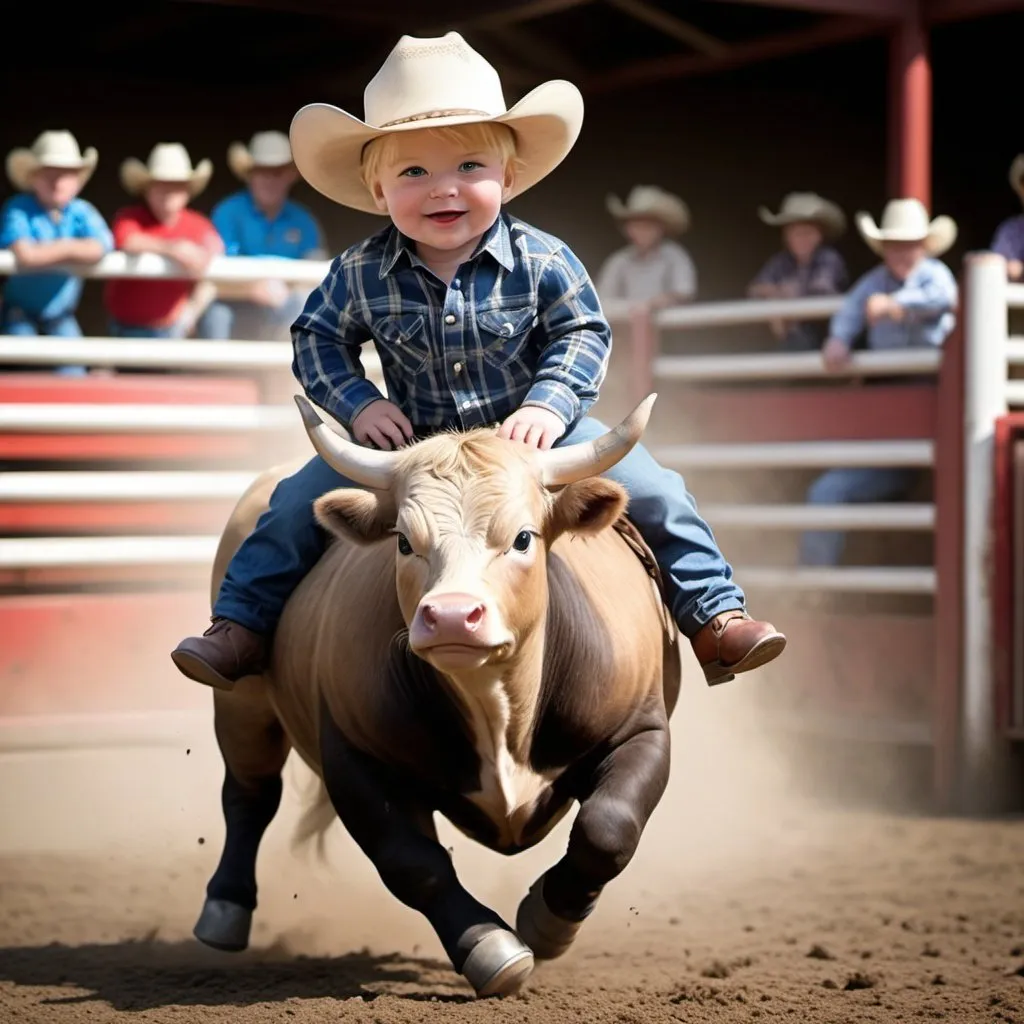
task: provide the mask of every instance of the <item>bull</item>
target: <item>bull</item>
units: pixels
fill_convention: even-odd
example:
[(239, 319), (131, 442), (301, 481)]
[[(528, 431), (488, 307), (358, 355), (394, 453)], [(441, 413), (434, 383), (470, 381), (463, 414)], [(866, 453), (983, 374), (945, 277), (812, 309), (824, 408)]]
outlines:
[[(566, 952), (605, 886), (625, 869), (667, 784), (670, 759), (669, 719), (679, 692), (678, 634), (662, 600), (652, 559), (624, 518), (628, 498), (621, 486), (600, 476), (637, 444), (651, 411), (653, 394), (620, 425), (594, 441), (542, 452), (498, 437), (489, 429), (440, 434), (393, 453), (359, 447), (328, 428), (305, 398), (297, 397), (306, 430), (319, 455), (357, 486), (332, 491), (315, 501), (317, 521), (333, 536), (322, 558), (290, 597), (279, 624), (268, 673), (214, 694), (216, 735), (226, 770), (221, 794), (226, 840), (194, 933), (201, 942), (226, 951), (246, 949), (257, 896), (255, 869), (259, 844), (280, 803), (283, 765), (292, 748), (317, 775), (328, 814), (321, 829), (337, 816), (397, 899), (427, 917), (453, 966), (481, 997), (517, 991), (538, 960)], [(465, 890), (435, 830), (434, 813), (441, 813), (466, 835), (494, 851), (512, 855), (541, 841), (576, 802), (580, 804), (563, 857), (530, 887), (518, 907), (515, 928)], [(279, 472), (267, 472), (241, 497), (222, 535), (214, 566), (213, 593), (236, 547), (266, 506)]]

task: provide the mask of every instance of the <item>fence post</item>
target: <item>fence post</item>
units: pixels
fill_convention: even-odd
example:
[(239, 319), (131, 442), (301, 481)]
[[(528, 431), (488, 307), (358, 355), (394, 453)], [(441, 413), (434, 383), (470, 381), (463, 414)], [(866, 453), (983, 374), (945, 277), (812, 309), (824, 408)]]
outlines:
[(653, 391), (653, 363), (658, 347), (657, 326), (653, 314), (642, 306), (637, 306), (630, 310), (631, 352), (631, 379), (632, 383), (630, 398), (631, 406), (635, 406)]
[(991, 252), (969, 253), (964, 262), (965, 301), (962, 308), (964, 327), (964, 369), (963, 606), (963, 651), (961, 716), (963, 801), (967, 810), (989, 809), (997, 795), (998, 752), (1001, 744), (996, 727), (994, 661), (991, 653), (994, 640), (991, 571), (994, 474), (994, 431), (997, 418), (1006, 413), (1007, 353), (1008, 324), (1005, 259)]

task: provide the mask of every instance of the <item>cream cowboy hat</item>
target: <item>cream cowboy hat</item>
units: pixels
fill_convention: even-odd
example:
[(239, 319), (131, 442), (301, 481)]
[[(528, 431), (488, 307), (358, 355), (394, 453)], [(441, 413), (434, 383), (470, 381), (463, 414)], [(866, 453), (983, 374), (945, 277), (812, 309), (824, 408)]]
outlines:
[(1012, 188), (1024, 199), (1024, 153), (1016, 156), (1011, 165), (1009, 172), (1009, 180)]
[(88, 147), (83, 154), (74, 136), (67, 130), (41, 132), (30, 148), (16, 148), (9, 153), (6, 160), (6, 171), (13, 185), (20, 191), (28, 191), (31, 186), (31, 177), (34, 171), (42, 167), (78, 170), (81, 187), (86, 183), (97, 165), (98, 153), (94, 147)]
[(955, 242), (958, 230), (955, 222), (949, 216), (940, 216), (930, 221), (927, 210), (919, 200), (911, 198), (891, 200), (884, 209), (880, 225), (876, 225), (869, 213), (859, 212), (856, 216), (856, 225), (865, 241), (874, 252), (881, 254), (883, 241), (923, 241), (928, 256), (939, 256), (948, 250)]
[(151, 151), (146, 164), (135, 158), (128, 158), (121, 164), (120, 175), (123, 186), (130, 194), (139, 194), (153, 182), (182, 183), (187, 185), (191, 198), (201, 193), (208, 183), (212, 174), (212, 163), (207, 159), (203, 159), (194, 168), (186, 148), (181, 143), (158, 143)]
[(291, 149), (288, 138), (285, 134), (275, 131), (255, 132), (247, 146), (241, 142), (233, 142), (227, 151), (227, 162), (233, 173), (243, 181), (247, 181), (252, 168), (280, 168), (293, 164)]
[(578, 88), (565, 80), (552, 80), (536, 87), (512, 107), (507, 109), (497, 71), (454, 30), (436, 39), (403, 35), (364, 91), (364, 121), (328, 103), (313, 103), (300, 108), (291, 122), (290, 139), (294, 162), (309, 185), (341, 205), (372, 213), (381, 214), (359, 174), (364, 145), (386, 134), (417, 129), (486, 122), (504, 123), (515, 131), (519, 167), (507, 199), (519, 195), (543, 179), (565, 158), (578, 137), (583, 117), (583, 100)]
[(818, 225), (828, 238), (837, 238), (845, 231), (846, 219), (842, 210), (835, 204), (812, 192), (793, 192), (784, 196), (779, 212), (775, 214), (762, 205), (758, 210), (758, 216), (764, 223), (776, 227), (782, 227), (795, 223), (812, 223)]
[(606, 202), (607, 207), (612, 216), (621, 221), (637, 218), (648, 218), (660, 221), (671, 234), (681, 234), (687, 230), (690, 224), (690, 212), (686, 203), (680, 198), (656, 186), (638, 185), (631, 189), (624, 204), (616, 195), (608, 195)]

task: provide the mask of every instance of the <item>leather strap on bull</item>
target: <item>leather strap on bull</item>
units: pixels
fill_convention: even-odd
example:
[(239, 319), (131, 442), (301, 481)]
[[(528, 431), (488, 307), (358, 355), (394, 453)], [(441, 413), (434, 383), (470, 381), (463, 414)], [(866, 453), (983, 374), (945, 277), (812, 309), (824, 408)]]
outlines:
[(634, 524), (629, 520), (627, 516), (623, 515), (616, 520), (613, 527), (619, 534), (638, 558), (645, 571), (656, 584), (663, 603), (667, 603), (667, 597), (661, 572), (652, 552), (643, 539)]

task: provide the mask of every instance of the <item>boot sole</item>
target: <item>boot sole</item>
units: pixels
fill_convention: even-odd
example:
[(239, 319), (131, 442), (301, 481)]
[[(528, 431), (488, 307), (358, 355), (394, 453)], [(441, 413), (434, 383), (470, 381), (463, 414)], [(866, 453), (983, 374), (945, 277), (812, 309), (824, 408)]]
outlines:
[(773, 634), (763, 639), (750, 650), (739, 662), (726, 666), (716, 661), (703, 667), (707, 685), (712, 686), (732, 681), (735, 675), (761, 667), (778, 657), (785, 649), (787, 641), (783, 634)]
[(225, 691), (231, 691), (236, 683), (217, 672), (208, 664), (189, 652), (176, 650), (171, 653), (171, 659), (182, 674), (192, 680), (218, 690)]

